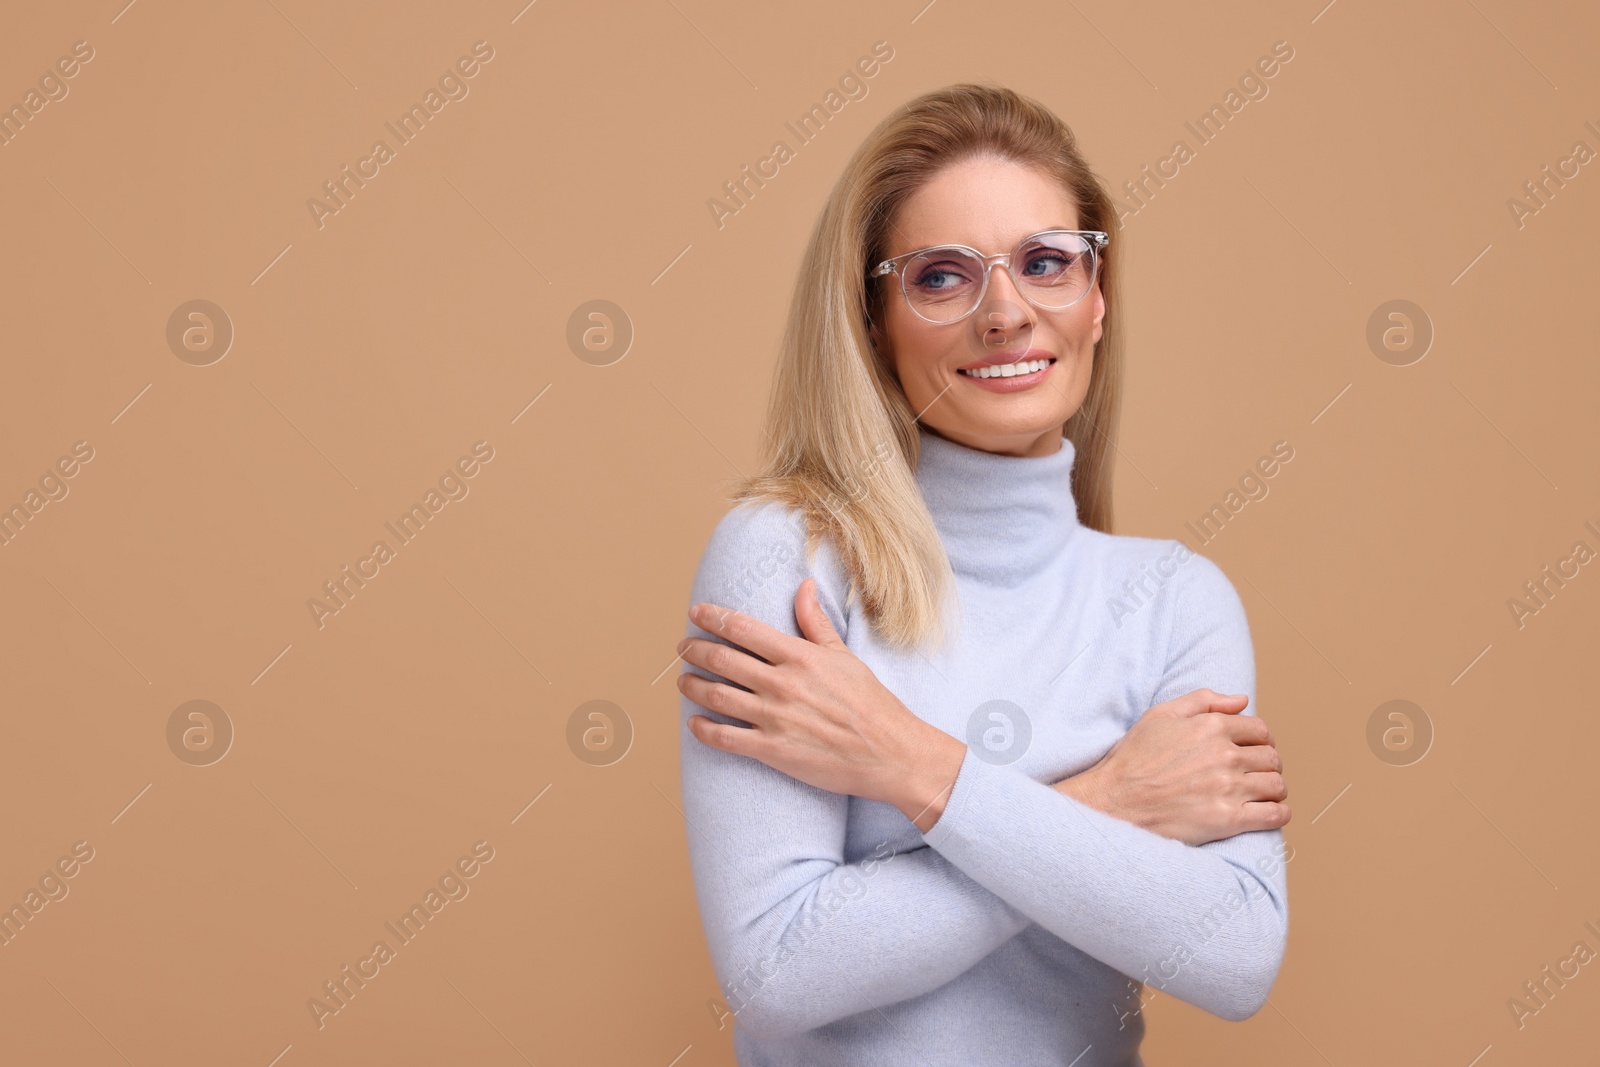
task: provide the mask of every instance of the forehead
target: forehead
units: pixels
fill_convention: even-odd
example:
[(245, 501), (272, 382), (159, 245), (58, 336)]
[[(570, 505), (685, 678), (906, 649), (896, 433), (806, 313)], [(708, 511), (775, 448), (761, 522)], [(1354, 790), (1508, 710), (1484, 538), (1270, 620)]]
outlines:
[(1068, 193), (1042, 170), (1012, 161), (983, 158), (966, 160), (944, 167), (902, 203), (889, 234), (890, 256), (936, 244), (964, 244), (985, 252), (1009, 251), (1021, 238), (1048, 229), (1078, 229), (1077, 210)]

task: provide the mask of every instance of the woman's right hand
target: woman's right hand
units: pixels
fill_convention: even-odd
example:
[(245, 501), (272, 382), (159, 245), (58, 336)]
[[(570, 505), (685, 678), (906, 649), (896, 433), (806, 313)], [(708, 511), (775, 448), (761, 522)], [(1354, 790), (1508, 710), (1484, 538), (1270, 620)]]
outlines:
[(1291, 817), (1280, 759), (1267, 726), (1256, 716), (1239, 715), (1248, 702), (1247, 695), (1224, 695), (1202, 688), (1150, 708), (1098, 763), (1080, 773), (1055, 783), (1054, 788), (1090, 806), (1170, 838), (1195, 846), (1248, 831), (1283, 827)]

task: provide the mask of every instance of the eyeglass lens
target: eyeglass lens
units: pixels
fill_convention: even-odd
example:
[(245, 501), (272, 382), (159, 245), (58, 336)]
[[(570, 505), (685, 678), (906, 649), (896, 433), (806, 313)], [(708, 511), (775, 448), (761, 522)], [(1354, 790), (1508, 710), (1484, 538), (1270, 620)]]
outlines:
[[(1010, 262), (1013, 278), (1025, 297), (1043, 307), (1055, 309), (1066, 307), (1082, 297), (1092, 283), (1095, 266), (1095, 249), (1087, 238), (1073, 233), (1061, 232), (1033, 236), (1013, 252)], [(969, 254), (953, 248), (939, 248), (914, 257), (905, 264), (901, 274), (905, 294), (912, 307), (925, 318), (942, 323), (959, 319), (974, 310), (985, 287), (985, 263)]]

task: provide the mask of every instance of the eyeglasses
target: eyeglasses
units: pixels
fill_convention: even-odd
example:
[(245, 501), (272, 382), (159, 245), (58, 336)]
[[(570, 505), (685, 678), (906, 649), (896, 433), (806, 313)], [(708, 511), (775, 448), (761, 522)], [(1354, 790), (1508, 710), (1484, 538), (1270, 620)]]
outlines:
[(958, 322), (972, 313), (983, 301), (993, 260), (1002, 262), (1022, 296), (1041, 308), (1057, 310), (1073, 305), (1089, 291), (1097, 276), (1100, 249), (1106, 246), (1110, 238), (1104, 231), (1050, 230), (1025, 237), (1012, 252), (986, 255), (964, 245), (941, 245), (918, 250), (882, 261), (868, 275), (869, 279), (892, 273), (899, 274), (902, 293), (915, 313), (927, 321), (944, 324)]

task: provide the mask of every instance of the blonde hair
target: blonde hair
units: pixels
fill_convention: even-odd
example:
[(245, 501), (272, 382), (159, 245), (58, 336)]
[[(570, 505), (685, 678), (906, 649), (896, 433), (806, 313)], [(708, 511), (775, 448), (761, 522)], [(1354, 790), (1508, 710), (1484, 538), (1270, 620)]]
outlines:
[[(836, 547), (856, 596), (884, 643), (906, 649), (946, 633), (955, 581), (946, 552), (914, 476), (920, 447), (916, 417), (887, 358), (875, 349), (868, 323), (883, 321), (888, 285), (867, 286), (870, 266), (888, 256), (889, 229), (902, 202), (943, 167), (975, 156), (1008, 160), (1035, 167), (1057, 181), (1077, 207), (1080, 228), (1115, 232), (1116, 214), (1110, 195), (1082, 157), (1071, 129), (1043, 104), (998, 85), (964, 83), (930, 91), (902, 105), (879, 123), (848, 161), (812, 230), (795, 285), (768, 404), (761, 471), (734, 483), (733, 502), (776, 501), (801, 510), (806, 523), (808, 556), (827, 535)], [(1111, 473), (1122, 373), (1118, 302), (1118, 242), (1102, 249), (1099, 284), (1106, 306), (1087, 396), (1063, 429), (1076, 450), (1072, 487), (1082, 525), (1111, 532)]]

